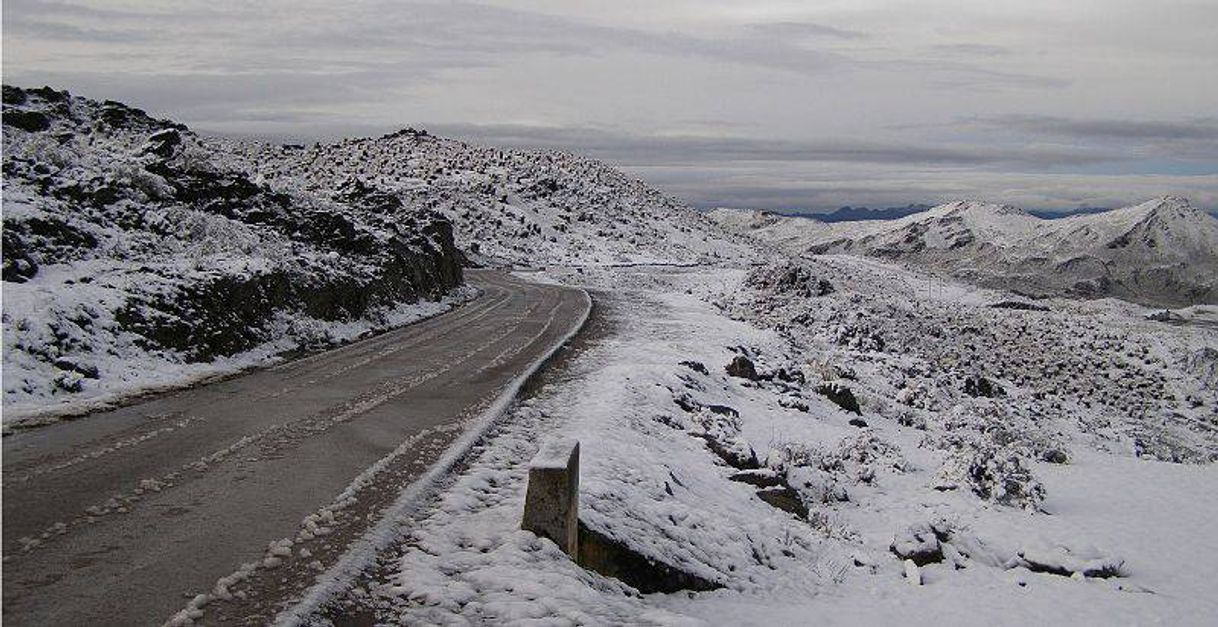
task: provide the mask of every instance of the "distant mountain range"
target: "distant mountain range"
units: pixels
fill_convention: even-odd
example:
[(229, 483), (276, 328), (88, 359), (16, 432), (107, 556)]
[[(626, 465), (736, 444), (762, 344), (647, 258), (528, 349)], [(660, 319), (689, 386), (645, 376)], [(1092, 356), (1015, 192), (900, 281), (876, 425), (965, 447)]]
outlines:
[[(791, 216), (806, 218), (826, 223), (854, 221), (896, 220), (931, 209), (933, 205), (923, 204), (910, 204), (905, 206), (876, 209), (861, 207), (844, 206), (828, 213), (796, 212), (783, 214)], [(1111, 211), (1111, 207), (1091, 207), (1086, 206), (1068, 209), (1032, 209), (1025, 212), (1042, 219), (1054, 220), (1079, 215), (1089, 215)], [(1218, 209), (1207, 211), (1218, 218)]]
[(1218, 219), (1191, 206), (1187, 199), (1165, 196), (1132, 207), (1075, 215), (1058, 219), (1044, 219), (1015, 207), (972, 201), (948, 203), (895, 220), (826, 223), (759, 212), (716, 210), (709, 215), (725, 226), (794, 254), (854, 254), (913, 264), (987, 287), (1011, 290), (1035, 296), (1060, 295), (1089, 298), (1112, 296), (1149, 305), (1181, 306), (1218, 303)]
[(813, 213), (799, 212), (788, 215), (808, 218), (822, 222), (829, 223), (849, 221), (865, 221), (898, 219), (930, 209), (932, 205), (916, 204), (911, 204), (903, 207), (894, 207), (879, 209), (845, 206), (828, 213)]

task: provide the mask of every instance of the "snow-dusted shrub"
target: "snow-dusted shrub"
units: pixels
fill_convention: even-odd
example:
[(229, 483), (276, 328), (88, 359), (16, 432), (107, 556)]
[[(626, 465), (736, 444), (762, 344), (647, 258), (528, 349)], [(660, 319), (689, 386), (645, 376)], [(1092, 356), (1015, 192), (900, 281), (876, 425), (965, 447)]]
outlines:
[(1018, 552), (1019, 564), (1035, 572), (1043, 572), (1065, 576), (1080, 574), (1085, 577), (1103, 578), (1124, 576), (1123, 570), (1124, 560), (1106, 553), (1092, 546), (1072, 547), (1041, 541), (1022, 546)]
[(951, 489), (965, 485), (979, 497), (999, 504), (1027, 509), (1038, 509), (1045, 497), (1045, 489), (1042, 483), (1034, 477), (1025, 458), (1016, 450), (1010, 447), (1001, 447), (986, 443), (975, 447), (963, 446), (952, 453), (939, 471), (936, 480), (936, 489)]
[(921, 566), (942, 561), (944, 554), (941, 542), (946, 541), (950, 536), (950, 530), (941, 524), (920, 523), (912, 525), (895, 534), (890, 545), (890, 551), (900, 559), (905, 560), (912, 560), (916, 565)]
[(780, 294), (804, 298), (823, 296), (833, 292), (834, 288), (830, 281), (817, 277), (810, 267), (794, 262), (762, 266), (752, 271), (744, 281), (747, 286), (771, 294)]
[(832, 473), (819, 468), (807, 466), (795, 466), (787, 469), (786, 480), (790, 487), (795, 490), (806, 505), (826, 504), (849, 501), (849, 494)]
[(857, 414), (861, 414), (860, 405), (852, 390), (848, 387), (838, 382), (829, 382), (818, 385), (816, 389), (817, 393), (823, 396), (847, 412), (851, 412)]
[(877, 324), (872, 323), (873, 313), (864, 309), (852, 312), (841, 310), (836, 310), (830, 315), (826, 328), (829, 337), (836, 345), (853, 350), (868, 352), (879, 352), (884, 350), (886, 343), (884, 337)]

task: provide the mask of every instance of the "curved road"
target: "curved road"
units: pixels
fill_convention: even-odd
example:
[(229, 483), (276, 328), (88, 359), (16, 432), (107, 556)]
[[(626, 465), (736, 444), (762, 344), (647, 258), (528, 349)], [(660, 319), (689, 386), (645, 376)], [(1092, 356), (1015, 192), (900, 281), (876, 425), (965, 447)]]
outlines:
[[(177, 392), (135, 405), (6, 437), (3, 441), (3, 623), (10, 625), (158, 625), (246, 563), (245, 577), (229, 578), (235, 598), (208, 603), (204, 622), (260, 624), (339, 558), (350, 541), (369, 529), (397, 494), (424, 473), (519, 374), (561, 342), (585, 316), (590, 301), (580, 290), (528, 283), (493, 270), (467, 272), (468, 281), (484, 290), (481, 297), (452, 312), (337, 349), (206, 386)], [(268, 542), (291, 538), (294, 545), (268, 549)]]

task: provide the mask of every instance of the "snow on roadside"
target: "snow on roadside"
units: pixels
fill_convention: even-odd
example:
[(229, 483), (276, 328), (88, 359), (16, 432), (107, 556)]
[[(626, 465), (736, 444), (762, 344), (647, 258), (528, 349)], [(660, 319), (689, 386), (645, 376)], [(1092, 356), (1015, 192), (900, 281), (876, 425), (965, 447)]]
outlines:
[[(246, 351), (207, 362), (191, 362), (169, 350), (148, 350), (142, 337), (125, 330), (112, 317), (125, 296), (122, 267), (109, 276), (96, 265), (77, 264), (71, 267), (47, 266), (38, 278), (23, 284), (5, 283), (3, 301), (5, 322), (3, 367), (6, 384), (3, 424), (5, 430), (53, 422), (64, 416), (107, 409), (135, 396), (183, 387), (281, 361), (285, 352), (330, 347), (437, 315), (476, 297), (477, 289), (468, 286), (458, 287), (440, 300), (404, 303), (372, 312), (361, 319), (345, 322), (322, 321), (300, 313), (280, 312), (269, 326), (272, 339)], [(81, 336), (75, 340), (90, 343), (92, 360), (90, 372), (66, 372), (18, 347), (44, 345), (65, 331)], [(47, 398), (43, 391), (60, 385), (54, 380), (71, 375), (74, 395)], [(64, 276), (80, 274), (101, 275), (101, 279), (81, 284)], [(86, 328), (70, 322), (83, 314), (91, 319)], [(74, 283), (69, 291), (59, 287), (65, 282)], [(24, 388), (15, 384), (24, 381)]]
[[(378, 616), (392, 622), (438, 623), (455, 621), (504, 622), (549, 616), (575, 621), (673, 624), (680, 617), (653, 609), (628, 586), (575, 566), (552, 544), (519, 530), (527, 463), (544, 437), (573, 437), (581, 440), (581, 517), (586, 524), (631, 546), (636, 551), (724, 585), (742, 589), (782, 586), (807, 592), (836, 565), (824, 551), (818, 533), (784, 512), (758, 505), (752, 487), (726, 480), (734, 470), (722, 465), (701, 440), (672, 427), (673, 393), (693, 371), (678, 362), (697, 359), (716, 366), (730, 359), (729, 344), (773, 342), (773, 335), (721, 317), (695, 296), (632, 287), (610, 298), (598, 297), (601, 313), (616, 330), (576, 359), (569, 379), (515, 409), (500, 433), (425, 518), (403, 525), (408, 532), (397, 572), (370, 594), (368, 603), (378, 608)], [(708, 378), (728, 387), (740, 406), (756, 401), (755, 391), (727, 382), (721, 366)], [(780, 583), (771, 573), (785, 573)], [(642, 284), (652, 279), (641, 273)]]
[[(1119, 615), (1133, 623), (1203, 624), (1218, 611), (1213, 588), (1218, 550), (1206, 527), (1218, 514), (1216, 466), (1171, 464), (1105, 451), (1088, 436), (1068, 429), (1048, 434), (1069, 444), (1070, 464), (1024, 461), (1043, 495), (1029, 506), (1007, 505), (965, 489), (937, 489), (950, 452), (929, 444), (926, 425), (902, 424), (876, 395), (895, 392), (864, 359), (847, 373), (780, 334), (728, 318), (709, 302), (737, 289), (746, 273), (732, 270), (551, 269), (549, 277), (598, 289), (597, 303), (611, 331), (580, 354), (557, 381), (517, 407), (494, 437), (426, 512), (404, 524), (405, 538), (375, 585), (350, 592), (346, 600), (372, 609), (383, 623), (801, 624), (812, 618), (830, 624), (1017, 624), (1036, 620), (1100, 625)], [(650, 558), (723, 586), (712, 592), (642, 595), (625, 584), (575, 566), (554, 544), (519, 530), (528, 461), (549, 436), (581, 440), (581, 521)], [(850, 383), (862, 396), (861, 416), (846, 411), (816, 390), (826, 380)], [(807, 511), (771, 504), (746, 479), (763, 482), (781, 478)], [(739, 356), (748, 356), (761, 376), (756, 382), (726, 374), (724, 366)], [(751, 456), (761, 468), (743, 471), (727, 464)]]

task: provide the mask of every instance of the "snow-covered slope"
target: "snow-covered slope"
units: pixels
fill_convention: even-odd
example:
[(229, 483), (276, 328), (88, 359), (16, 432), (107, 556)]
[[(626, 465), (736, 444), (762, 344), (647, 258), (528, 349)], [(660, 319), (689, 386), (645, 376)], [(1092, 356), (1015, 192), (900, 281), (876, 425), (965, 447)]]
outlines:
[(216, 140), (216, 144), (239, 158), (245, 168), (258, 173), (271, 185), (316, 193), (358, 179), (361, 184), (400, 198), (408, 205), (426, 207), (442, 213), (454, 223), (458, 245), (475, 260), (533, 265), (544, 264), (696, 263), (751, 259), (754, 251), (695, 210), (598, 161), (560, 152), (521, 151), (477, 146), (408, 129), (375, 138), (362, 138), (305, 147)]
[(348, 187), (322, 194), (272, 188), (243, 171), (184, 126), (157, 119), (118, 103), (92, 101), (47, 88), (28, 90), (4, 86), (3, 355), (5, 423), (33, 414), (80, 409), (129, 393), (174, 384), (259, 362), (284, 351), (325, 345), (363, 331), (402, 322), (423, 313), (414, 303), (444, 298), (462, 282), (461, 256), (453, 244), (451, 225), (437, 213)]
[(98, 102), (57, 90), (4, 87), (4, 400), (6, 418), (82, 409), (138, 391), (178, 384), (260, 362), (285, 351), (322, 346), (439, 309), (412, 303), (442, 299), (461, 282), (463, 262), (533, 265), (686, 264), (753, 259), (753, 249), (693, 209), (600, 162), (562, 153), (517, 151), (475, 146), (408, 129), (373, 139), (354, 139), (308, 147), (208, 137), (116, 102)]
[(842, 253), (868, 255), (901, 261), (944, 272), (989, 287), (1012, 289), (1038, 295), (1061, 294), (1091, 298), (1112, 296), (1143, 303), (1175, 306), (1218, 302), (1218, 220), (1194, 208), (1184, 199), (1167, 195), (1132, 207), (1056, 220), (1043, 220), (1013, 207), (970, 201), (949, 203), (897, 220), (825, 224), (803, 219), (768, 216), (742, 217), (724, 209), (711, 214), (719, 223), (793, 253)]

